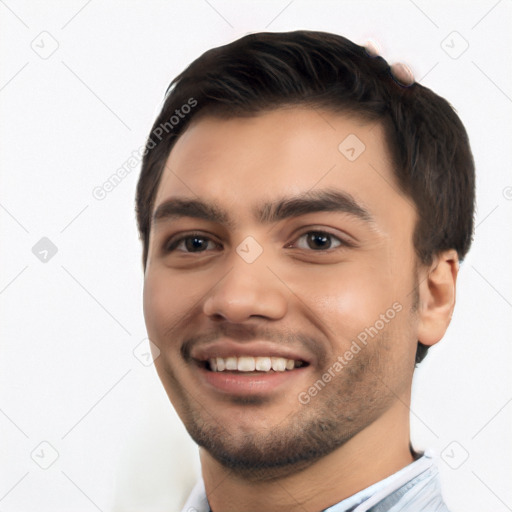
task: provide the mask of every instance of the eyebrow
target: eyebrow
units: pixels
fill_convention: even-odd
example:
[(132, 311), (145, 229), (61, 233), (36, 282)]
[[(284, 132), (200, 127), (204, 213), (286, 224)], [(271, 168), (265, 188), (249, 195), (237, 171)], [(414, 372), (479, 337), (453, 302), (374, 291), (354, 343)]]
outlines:
[[(269, 202), (265, 202), (253, 210), (254, 217), (262, 224), (271, 224), (289, 218), (296, 217), (310, 213), (323, 212), (338, 212), (348, 214), (369, 224), (375, 224), (375, 220), (368, 210), (356, 201), (354, 197), (346, 192), (330, 189), (311, 191), (296, 196), (280, 198)], [(172, 197), (163, 202), (156, 208), (152, 218), (152, 225), (156, 225), (166, 221), (177, 219), (183, 217), (191, 217), (226, 225), (229, 229), (234, 229), (235, 224), (226, 211), (214, 203), (201, 200), (178, 197)]]

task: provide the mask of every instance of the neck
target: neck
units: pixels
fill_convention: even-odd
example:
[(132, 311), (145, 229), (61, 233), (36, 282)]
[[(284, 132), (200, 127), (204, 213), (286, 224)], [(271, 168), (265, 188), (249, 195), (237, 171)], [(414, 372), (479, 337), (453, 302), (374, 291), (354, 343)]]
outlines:
[(258, 512), (262, 510), (269, 512), (283, 512), (299, 508), (305, 512), (317, 512), (331, 506), (381, 480), (414, 461), (410, 450), (409, 429), (409, 410), (404, 404), (398, 402), (373, 423), (360, 432), (335, 451), (310, 465), (295, 472), (287, 472), (285, 476), (262, 481), (247, 481), (233, 471), (223, 466), (201, 448), (200, 453), (203, 478), (209, 503), (213, 512)]

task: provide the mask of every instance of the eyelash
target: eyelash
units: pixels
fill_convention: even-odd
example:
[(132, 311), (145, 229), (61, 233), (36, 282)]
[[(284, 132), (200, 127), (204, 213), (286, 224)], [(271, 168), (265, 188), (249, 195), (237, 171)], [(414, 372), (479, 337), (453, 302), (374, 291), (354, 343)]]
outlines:
[[(340, 242), (337, 246), (333, 248), (331, 247), (325, 250), (303, 249), (301, 250), (308, 250), (314, 252), (327, 252), (341, 248), (353, 247), (356, 245), (349, 241), (324, 230), (317, 230), (313, 229), (305, 232), (299, 235), (294, 243), (303, 237), (310, 234), (325, 235)], [(176, 251), (178, 246), (185, 241), (192, 238), (199, 238), (208, 242), (212, 242), (218, 245), (220, 245), (211, 238), (201, 233), (192, 232), (174, 240), (171, 238), (164, 243), (163, 248), (163, 252), (166, 254)], [(178, 251), (188, 254), (195, 254), (195, 252), (183, 251)], [(199, 254), (208, 251), (204, 250), (205, 251), (197, 251)], [(288, 244), (284, 247), (289, 248), (290, 244)]]

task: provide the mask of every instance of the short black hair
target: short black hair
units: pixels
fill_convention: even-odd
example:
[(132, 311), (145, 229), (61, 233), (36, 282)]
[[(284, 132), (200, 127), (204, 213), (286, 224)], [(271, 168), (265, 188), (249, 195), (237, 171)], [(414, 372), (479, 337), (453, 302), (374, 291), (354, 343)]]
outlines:
[[(294, 31), (281, 33), (262, 32), (247, 35), (231, 43), (205, 52), (172, 81), (167, 90), (164, 104), (153, 126), (147, 141), (136, 193), (136, 210), (139, 233), (143, 244), (143, 264), (146, 268), (152, 212), (157, 191), (166, 161), (176, 141), (191, 121), (202, 115), (211, 115), (225, 118), (249, 116), (285, 106), (300, 105), (353, 115), (382, 124), (393, 160), (396, 177), (403, 192), (412, 199), (419, 214), (413, 241), (419, 261), (425, 265), (431, 264), (435, 255), (445, 250), (456, 249), (460, 261), (464, 258), (472, 242), (474, 222), (475, 182), (474, 163), (466, 130), (453, 108), (447, 101), (419, 83), (404, 86), (395, 79), (386, 60), (379, 56), (372, 56), (364, 48), (339, 35), (314, 31)], [(426, 354), (427, 348), (419, 343), (416, 362), (420, 362)]]

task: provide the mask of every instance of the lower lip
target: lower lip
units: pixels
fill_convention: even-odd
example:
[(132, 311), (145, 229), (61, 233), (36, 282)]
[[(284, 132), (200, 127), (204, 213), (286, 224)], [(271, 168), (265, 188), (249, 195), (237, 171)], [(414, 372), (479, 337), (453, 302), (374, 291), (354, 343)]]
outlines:
[(214, 372), (204, 368), (198, 367), (200, 378), (208, 387), (212, 388), (216, 391), (231, 395), (242, 396), (246, 396), (250, 395), (254, 396), (274, 392), (285, 385), (287, 386), (303, 376), (308, 367), (299, 368), (282, 372), (278, 372), (270, 371), (266, 373), (241, 372), (233, 373), (225, 371), (221, 372)]

